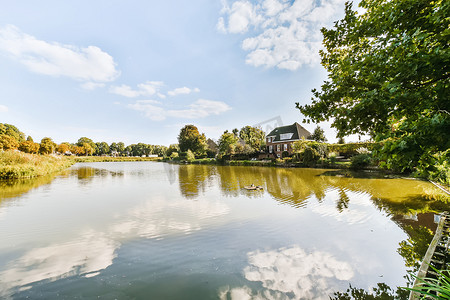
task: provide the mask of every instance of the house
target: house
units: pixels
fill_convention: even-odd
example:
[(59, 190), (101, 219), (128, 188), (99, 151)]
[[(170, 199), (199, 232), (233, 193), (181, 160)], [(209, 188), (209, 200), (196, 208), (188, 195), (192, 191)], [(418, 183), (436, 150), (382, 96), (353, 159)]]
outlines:
[(269, 154), (273, 154), (278, 157), (281, 157), (283, 152), (286, 151), (291, 155), (293, 153), (292, 144), (296, 141), (301, 140), (302, 138), (306, 139), (312, 134), (299, 124), (296, 121), (294, 124), (286, 126), (277, 127), (267, 134), (266, 139), (266, 150)]

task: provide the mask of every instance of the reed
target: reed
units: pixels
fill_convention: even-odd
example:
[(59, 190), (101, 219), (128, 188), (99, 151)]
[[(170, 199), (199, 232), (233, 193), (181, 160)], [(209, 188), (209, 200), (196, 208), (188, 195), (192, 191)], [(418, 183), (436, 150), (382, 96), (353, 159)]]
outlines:
[(0, 152), (0, 179), (11, 179), (28, 178), (47, 175), (64, 169), (75, 163), (74, 160), (66, 157), (47, 155), (43, 155), (29, 154), (13, 150), (9, 151)]

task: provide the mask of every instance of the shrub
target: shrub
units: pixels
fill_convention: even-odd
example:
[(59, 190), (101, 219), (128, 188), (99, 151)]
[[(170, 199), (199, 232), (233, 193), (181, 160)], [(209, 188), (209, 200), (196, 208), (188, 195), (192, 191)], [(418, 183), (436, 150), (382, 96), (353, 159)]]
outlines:
[(312, 147), (307, 146), (301, 154), (303, 163), (307, 165), (314, 165), (321, 157), (318, 151)]
[(189, 148), (186, 154), (186, 160), (190, 162), (194, 160), (195, 160), (195, 156), (191, 150)]
[(281, 157), (284, 158), (291, 156), (290, 155), (288, 151), (283, 151)]
[(371, 159), (370, 155), (366, 154), (360, 154), (353, 156), (351, 159), (351, 168), (357, 169), (361, 169), (366, 167), (371, 164)]

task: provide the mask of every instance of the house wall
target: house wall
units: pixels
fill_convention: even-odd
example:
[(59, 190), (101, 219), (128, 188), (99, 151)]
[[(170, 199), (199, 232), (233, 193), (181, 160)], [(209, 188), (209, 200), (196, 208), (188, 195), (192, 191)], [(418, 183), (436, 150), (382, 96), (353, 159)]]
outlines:
[(283, 141), (272, 143), (274, 142), (267, 142), (266, 140), (266, 152), (270, 154), (274, 154), (273, 153), (280, 157), (281, 157), (283, 152), (286, 151), (290, 152), (289, 153), (289, 155), (292, 155), (293, 154), (293, 150), (292, 148), (293, 144), (295, 141)]

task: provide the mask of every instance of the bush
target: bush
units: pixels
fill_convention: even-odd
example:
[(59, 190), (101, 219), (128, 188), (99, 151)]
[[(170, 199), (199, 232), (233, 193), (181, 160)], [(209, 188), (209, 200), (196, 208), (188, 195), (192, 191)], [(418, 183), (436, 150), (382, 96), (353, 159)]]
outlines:
[(284, 158), (291, 156), (290, 155), (288, 151), (283, 151), (281, 157)]
[(321, 157), (321, 156), (317, 150), (312, 147), (307, 146), (301, 154), (303, 163), (310, 166), (316, 164)]
[(356, 169), (361, 169), (366, 167), (370, 165), (371, 161), (371, 156), (367, 154), (360, 154), (353, 156), (351, 159), (351, 168)]
[(189, 162), (193, 161), (194, 159), (195, 161), (195, 156), (191, 150), (189, 148), (186, 154), (186, 160)]

